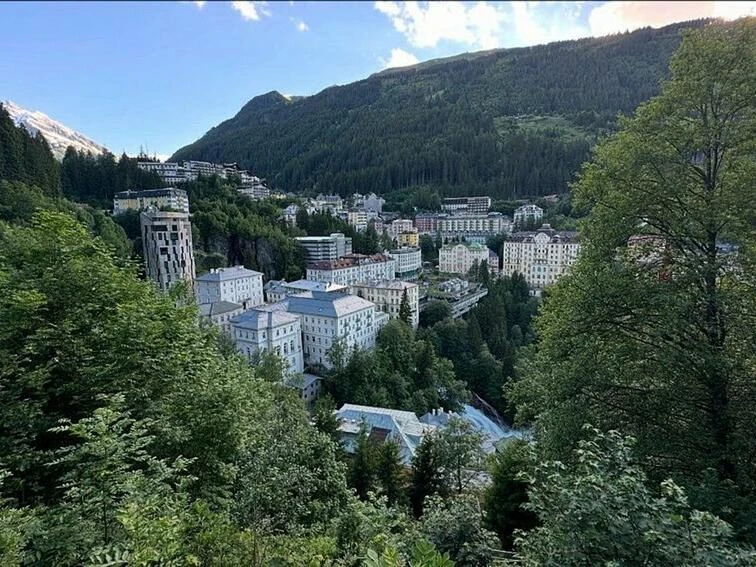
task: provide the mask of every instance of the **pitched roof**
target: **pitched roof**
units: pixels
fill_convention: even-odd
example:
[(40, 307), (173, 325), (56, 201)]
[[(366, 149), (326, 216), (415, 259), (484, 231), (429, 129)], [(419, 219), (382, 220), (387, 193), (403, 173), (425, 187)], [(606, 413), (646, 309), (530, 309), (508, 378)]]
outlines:
[(199, 305), (200, 314), (204, 316), (210, 317), (243, 309), (242, 305), (231, 302), (223, 301), (212, 303)]
[(339, 292), (311, 291), (293, 295), (288, 298), (288, 312), (305, 315), (315, 315), (329, 317), (342, 317), (374, 306), (373, 303), (357, 296)]
[(264, 311), (253, 309), (236, 316), (232, 319), (232, 323), (237, 327), (254, 330), (262, 330), (294, 323), (299, 321), (299, 316), (283, 311)]

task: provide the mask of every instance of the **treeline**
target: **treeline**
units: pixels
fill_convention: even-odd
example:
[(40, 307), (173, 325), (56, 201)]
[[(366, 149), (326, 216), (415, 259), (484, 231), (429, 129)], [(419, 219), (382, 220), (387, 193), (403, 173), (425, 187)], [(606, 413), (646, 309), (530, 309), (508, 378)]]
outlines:
[[(597, 138), (616, 128), (616, 114), (632, 112), (637, 105), (658, 92), (660, 81), (667, 76), (668, 57), (679, 43), (679, 31), (686, 27), (699, 27), (705, 23), (700, 21), (612, 36), (467, 55), (379, 73), (357, 83), (329, 88), (313, 96), (290, 101), (275, 91), (252, 99), (234, 117), (213, 128), (198, 141), (179, 150), (172, 159), (204, 159), (212, 161), (234, 161), (265, 176), (274, 186), (287, 191), (309, 190), (347, 194), (372, 191), (386, 195), (403, 189), (430, 186), (443, 196), (488, 194), (496, 198), (514, 198), (564, 192)], [(558, 118), (550, 128), (532, 128), (524, 117)]]
[(0, 178), (9, 181), (17, 181), (43, 188), (48, 195), (53, 196), (58, 195), (59, 177), (58, 165), (47, 142), (39, 132), (33, 135), (28, 132), (25, 128), (16, 126), (9, 114), (0, 103)]
[(156, 173), (144, 171), (138, 168), (138, 159), (129, 157), (124, 154), (117, 160), (114, 155), (108, 152), (96, 156), (69, 146), (60, 165), (60, 183), (63, 194), (70, 199), (106, 209), (112, 209), (114, 193), (122, 191), (151, 189), (164, 187), (165, 183)]

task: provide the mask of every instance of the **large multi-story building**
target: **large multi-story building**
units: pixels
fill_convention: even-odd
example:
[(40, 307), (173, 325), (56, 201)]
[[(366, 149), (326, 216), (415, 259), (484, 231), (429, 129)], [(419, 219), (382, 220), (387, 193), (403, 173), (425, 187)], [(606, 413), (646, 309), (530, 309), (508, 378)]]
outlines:
[(155, 173), (160, 176), (163, 181), (169, 184), (181, 183), (187, 181), (186, 171), (179, 163), (173, 162), (139, 161), (138, 164), (139, 169)]
[(373, 280), (394, 279), (396, 262), (391, 258), (382, 254), (377, 254), (369, 256), (357, 254), (348, 254), (339, 259), (312, 263), (307, 266), (307, 280), (336, 283), (348, 286), (362, 281)]
[(396, 280), (375, 282), (363, 282), (352, 285), (350, 289), (352, 294), (363, 298), (375, 304), (380, 311), (388, 313), (391, 318), (398, 318), (402, 299), (406, 294), (411, 313), (410, 324), (416, 329), (419, 322), (419, 286), (414, 283)]
[(367, 229), (368, 221), (368, 215), (366, 211), (358, 209), (354, 209), (347, 212), (346, 216), (348, 224), (354, 227), (359, 233)]
[(122, 214), (128, 210), (142, 211), (149, 206), (153, 206), (161, 210), (168, 210), (189, 213), (189, 204), (186, 191), (174, 188), (165, 188), (163, 189), (142, 190), (142, 191), (131, 190), (115, 193), (113, 205), (113, 214), (118, 215)]
[(285, 360), (291, 372), (302, 373), (304, 368), (303, 359), (302, 336), (300, 318), (297, 314), (289, 313), (283, 310), (268, 310), (252, 309), (236, 317), (231, 320), (232, 336), (238, 352), (250, 359), (262, 352), (274, 352)]
[(312, 365), (321, 365), (330, 369), (329, 352), (335, 341), (340, 341), (347, 350), (352, 348), (369, 349), (374, 347), (377, 328), (376, 305), (359, 297), (342, 293), (313, 291), (290, 296), (287, 301), (289, 314), (297, 314), (301, 320), (305, 362)]
[(472, 197), (460, 197), (444, 198), (442, 204), (442, 210), (455, 214), (487, 214), (491, 204), (491, 198), (488, 196), (476, 196)]
[(535, 290), (539, 290), (548, 285), (553, 283), (570, 269), (578, 257), (580, 246), (577, 233), (572, 231), (557, 231), (551, 228), (547, 223), (540, 228), (534, 231), (515, 232), (502, 246), (502, 275), (507, 276), (517, 273), (523, 275), (529, 286)]
[(402, 247), (388, 252), (388, 256), (396, 262), (395, 269), (395, 276), (400, 279), (413, 279), (417, 277), (421, 271), (422, 267), (422, 258), (421, 249), (417, 247)]
[(414, 223), (419, 234), (435, 234), (438, 230), (438, 220), (440, 215), (436, 213), (418, 213), (415, 217)]
[(468, 235), (484, 235), (488, 236), (511, 232), (512, 224), (509, 218), (502, 213), (495, 213), (468, 215), (439, 215), (437, 222), (437, 229), (444, 238), (462, 237)]
[(222, 301), (240, 304), (246, 309), (253, 308), (264, 303), (262, 273), (247, 269), (242, 266), (232, 266), (234, 267), (212, 269), (207, 273), (196, 278), (195, 282), (198, 304), (210, 304)]
[(352, 241), (351, 237), (347, 237), (342, 233), (333, 233), (329, 236), (318, 236), (296, 237), (295, 239), (304, 249), (307, 262), (317, 262), (335, 260), (344, 256), (352, 253)]
[(544, 212), (543, 209), (534, 204), (527, 204), (519, 207), (514, 211), (513, 217), (515, 225), (520, 228), (534, 226), (538, 226), (543, 217)]
[(173, 184), (196, 180), (201, 175), (206, 176), (217, 175), (225, 179), (230, 175), (237, 175), (243, 184), (260, 183), (260, 179), (246, 171), (240, 170), (236, 164), (218, 164), (202, 161), (188, 160), (183, 162), (173, 162), (139, 161), (137, 165), (140, 169), (157, 173), (167, 184)]
[(410, 219), (403, 219), (399, 218), (392, 221), (389, 225), (385, 227), (386, 231), (390, 238), (396, 239), (399, 234), (406, 232), (412, 232), (414, 229), (413, 221)]
[(476, 243), (459, 243), (444, 245), (439, 251), (439, 271), (444, 273), (459, 274), (467, 274), (474, 265), (489, 261), (489, 250), (486, 246)]
[(187, 281), (192, 284), (195, 274), (191, 226), (188, 213), (180, 212), (160, 211), (155, 207), (149, 206), (140, 215), (140, 219), (143, 249), (147, 276), (154, 281), (162, 291), (166, 291), (180, 281)]

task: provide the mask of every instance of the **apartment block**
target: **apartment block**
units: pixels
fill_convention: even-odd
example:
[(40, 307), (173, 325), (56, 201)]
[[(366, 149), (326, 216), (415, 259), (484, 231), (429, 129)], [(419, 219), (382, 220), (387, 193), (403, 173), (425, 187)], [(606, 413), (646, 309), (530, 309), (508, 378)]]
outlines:
[(529, 286), (535, 290), (539, 290), (546, 286), (555, 282), (568, 271), (577, 259), (580, 248), (578, 233), (571, 231), (558, 231), (551, 228), (549, 224), (543, 224), (538, 230), (518, 232), (514, 233), (502, 246), (502, 275), (510, 276), (516, 273), (523, 275)]
[(411, 324), (413, 328), (417, 328), (419, 321), (419, 286), (414, 283), (396, 280), (373, 282), (362, 282), (351, 286), (350, 290), (352, 294), (365, 299), (375, 304), (377, 309), (388, 314), (392, 318), (398, 318), (402, 299), (406, 293), (407, 298), (411, 312)]
[(195, 274), (191, 226), (188, 213), (161, 211), (151, 206), (140, 214), (140, 220), (146, 271), (147, 276), (155, 282), (160, 290), (166, 291), (180, 281), (187, 281), (192, 284)]
[(369, 255), (348, 254), (337, 260), (332, 260), (310, 263), (307, 268), (307, 280), (330, 282), (348, 286), (365, 280), (381, 280), (394, 278), (396, 262), (391, 258), (382, 254)]
[(186, 213), (189, 213), (189, 204), (186, 191), (174, 188), (165, 188), (163, 189), (141, 190), (142, 191), (130, 190), (119, 192), (114, 195), (113, 209), (113, 215), (119, 215), (129, 210), (141, 211), (151, 206), (161, 210), (168, 210)]
[(335, 260), (344, 256), (352, 253), (352, 239), (346, 236), (342, 233), (333, 233), (328, 236), (318, 236), (296, 237), (295, 239), (304, 249), (307, 262), (317, 262)]
[(240, 304), (246, 309), (253, 308), (264, 303), (262, 273), (244, 268), (242, 265), (232, 267), (213, 269), (209, 272), (196, 278), (195, 283), (198, 304), (210, 304), (222, 301)]

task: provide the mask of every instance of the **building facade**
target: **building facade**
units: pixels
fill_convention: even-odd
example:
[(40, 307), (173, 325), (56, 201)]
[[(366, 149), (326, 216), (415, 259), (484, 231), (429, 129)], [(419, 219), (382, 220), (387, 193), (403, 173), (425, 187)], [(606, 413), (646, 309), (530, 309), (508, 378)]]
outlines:
[(155, 282), (160, 290), (166, 291), (178, 282), (185, 281), (192, 285), (195, 275), (191, 226), (188, 213), (178, 212), (161, 211), (154, 207), (149, 207), (140, 214), (140, 222), (144, 257), (147, 276)]
[(316, 236), (298, 237), (294, 238), (304, 249), (307, 262), (317, 262), (335, 260), (352, 253), (352, 239), (346, 236), (342, 233), (333, 233), (329, 236), (325, 237)]
[(488, 236), (511, 232), (512, 224), (508, 217), (500, 213), (487, 213), (489, 214), (466, 215), (440, 215), (437, 220), (437, 229), (444, 238), (462, 237), (468, 235), (484, 235)]
[(329, 351), (337, 340), (347, 349), (369, 349), (375, 347), (376, 327), (376, 305), (357, 296), (341, 293), (314, 291), (290, 296), (287, 301), (288, 312), (299, 316), (301, 322), (305, 363), (313, 365), (321, 365), (326, 368), (330, 368)]
[(245, 310), (242, 305), (225, 301), (218, 302), (199, 305), (200, 315), (211, 322), (212, 324), (217, 326), (224, 332), (230, 336), (232, 335), (232, 327), (231, 320), (235, 317), (242, 314)]
[(167, 188), (163, 189), (158, 189), (138, 191), (126, 191), (115, 193), (114, 197), (113, 214), (118, 215), (122, 214), (128, 210), (142, 211), (149, 206), (153, 206), (161, 210), (171, 210), (185, 213), (189, 213), (189, 204), (186, 191), (174, 188)]
[(402, 247), (415, 247), (419, 246), (419, 234), (414, 228), (412, 231), (408, 231), (399, 233), (396, 238), (397, 246)]
[(262, 273), (247, 269), (240, 265), (232, 267), (213, 269), (195, 279), (196, 294), (199, 304), (210, 304), (222, 301), (240, 304), (246, 309), (250, 309), (264, 303)]
[(489, 211), (491, 204), (491, 198), (488, 196), (475, 196), (471, 197), (458, 197), (444, 198), (442, 204), (442, 210), (454, 214), (478, 214), (485, 215)]
[(556, 231), (546, 224), (537, 230), (514, 233), (509, 239), (503, 243), (501, 259), (503, 276), (510, 276), (516, 273), (523, 275), (526, 281), (531, 288), (538, 290), (557, 281), (561, 276), (567, 273), (578, 257), (580, 246), (577, 232), (570, 231)]
[(444, 245), (439, 251), (439, 272), (455, 274), (467, 274), (472, 267), (477, 261), (478, 265), (484, 261), (488, 262), (489, 256), (489, 250), (486, 246), (475, 243), (460, 243)]
[(414, 225), (412, 220), (408, 219), (395, 219), (389, 224), (385, 227), (386, 231), (390, 238), (396, 239), (398, 235), (404, 232), (412, 232), (414, 229)]
[(422, 269), (422, 256), (420, 247), (402, 247), (388, 252), (388, 256), (395, 261), (395, 276), (400, 279), (414, 279), (419, 275)]
[(301, 373), (304, 369), (301, 326), (299, 316), (280, 310), (274, 310), (266, 311), (258, 309), (252, 309), (236, 317), (231, 320), (232, 336), (238, 352), (250, 359), (263, 352), (273, 352), (280, 356), (286, 362), (290, 372)]
[(537, 226), (543, 218), (543, 209), (534, 204), (526, 204), (515, 209), (513, 217), (514, 223), (517, 227), (533, 226), (533, 225)]
[(267, 303), (273, 303), (282, 301), (291, 295), (311, 291), (340, 292), (348, 292), (348, 287), (343, 285), (327, 282), (319, 282), (303, 279), (287, 283), (285, 280), (271, 280), (265, 284), (264, 289)]
[(357, 254), (349, 254), (337, 260), (315, 262), (308, 265), (307, 270), (307, 280), (335, 283), (348, 286), (360, 282), (368, 280), (382, 280), (394, 278), (396, 262), (389, 257), (382, 254), (377, 254), (369, 256)]
[(419, 286), (413, 283), (396, 280), (374, 282), (363, 282), (351, 286), (349, 290), (352, 294), (365, 299), (375, 304), (377, 309), (388, 314), (392, 318), (398, 318), (402, 299), (406, 291), (407, 298), (411, 313), (411, 318), (410, 322), (413, 328), (417, 328), (419, 323)]

